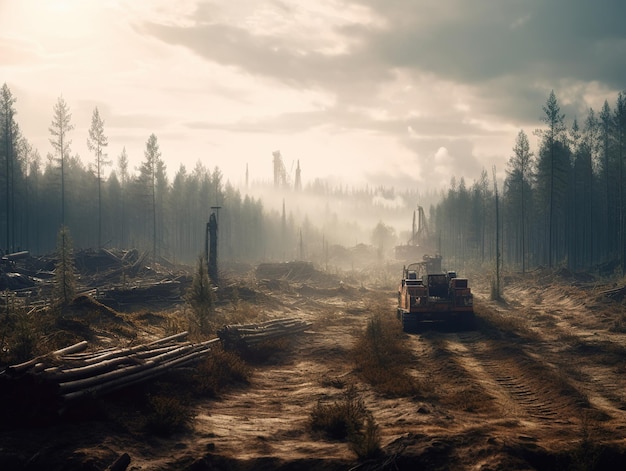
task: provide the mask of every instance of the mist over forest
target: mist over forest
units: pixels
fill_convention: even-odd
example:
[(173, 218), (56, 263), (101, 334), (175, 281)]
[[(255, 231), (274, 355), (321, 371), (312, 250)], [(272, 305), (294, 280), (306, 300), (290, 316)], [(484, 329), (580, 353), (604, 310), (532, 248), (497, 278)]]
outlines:
[[(192, 263), (204, 249), (206, 225), (212, 212), (216, 212), (219, 226), (219, 253), (221, 260), (247, 262), (309, 260), (321, 265), (351, 268), (394, 258), (394, 246), (415, 243), (413, 214), (420, 205), (425, 211), (427, 230), (422, 243), (460, 267), (491, 262), (499, 250), (506, 267), (524, 271), (538, 266), (563, 267), (576, 270), (600, 267), (606, 271), (624, 270), (626, 255), (626, 204), (624, 167), (626, 158), (626, 96), (608, 97), (600, 110), (589, 109), (587, 116), (565, 116), (553, 91), (543, 104), (537, 102), (538, 130), (521, 130), (511, 148), (507, 169), (485, 168), (478, 180), (467, 182), (463, 175), (450, 175), (450, 187), (439, 192), (389, 187), (347, 186), (318, 179), (303, 184), (299, 162), (296, 175), (286, 172), (279, 152), (268, 152), (266, 165), (274, 167), (274, 181), (261, 181), (248, 174), (242, 187), (234, 186), (218, 167), (210, 168), (210, 159), (191, 168), (168, 169), (156, 133), (148, 136), (142, 164), (133, 172), (125, 151), (111, 156), (106, 131), (106, 119), (95, 107), (88, 136), (76, 135), (68, 105), (60, 96), (51, 115), (49, 149), (35, 149), (19, 127), (19, 104), (5, 82), (0, 96), (0, 209), (0, 246), (5, 253), (27, 250), (36, 255), (54, 252), (59, 228), (67, 226), (76, 249), (96, 249), (101, 247), (134, 248), (177, 262)], [(86, 139), (92, 155), (72, 154), (71, 141)], [(537, 135), (538, 149), (530, 148), (529, 134)], [(505, 179), (493, 181), (501, 170), (506, 170)]]

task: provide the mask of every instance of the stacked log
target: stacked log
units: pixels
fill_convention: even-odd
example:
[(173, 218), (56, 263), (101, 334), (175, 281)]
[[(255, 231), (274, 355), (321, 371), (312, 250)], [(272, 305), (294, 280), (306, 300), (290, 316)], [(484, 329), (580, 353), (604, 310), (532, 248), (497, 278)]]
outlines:
[(225, 326), (217, 331), (218, 335), (226, 349), (233, 349), (243, 351), (248, 351), (268, 341), (305, 331), (312, 324), (296, 318), (281, 318), (257, 324), (242, 324)]
[(183, 288), (179, 280), (162, 280), (154, 282), (145, 282), (138, 286), (118, 287), (111, 287), (97, 290), (93, 295), (102, 303), (117, 310), (123, 310), (128, 307), (133, 307), (144, 304), (153, 304), (158, 306), (165, 302), (180, 302)]
[(0, 426), (10, 427), (18, 425), (43, 424), (55, 420), (61, 411), (78, 399), (99, 397), (114, 391), (153, 379), (173, 369), (192, 365), (209, 355), (212, 348), (222, 341), (224, 348), (253, 349), (264, 342), (306, 330), (311, 324), (295, 318), (284, 318), (257, 324), (228, 325), (219, 330), (217, 338), (194, 344), (186, 339), (188, 332), (183, 332), (145, 344), (120, 348), (111, 347), (88, 351), (89, 342), (83, 341), (22, 363), (9, 366), (0, 373), (0, 415), (3, 419)]
[(82, 398), (93, 398), (152, 379), (175, 368), (187, 366), (200, 360), (208, 355), (213, 345), (219, 342), (218, 338), (199, 343), (194, 343), (182, 340), (187, 336), (187, 331), (149, 343), (126, 348), (108, 348), (87, 353), (88, 343), (84, 341), (33, 359), (23, 363), (10, 366), (0, 373), (0, 408), (8, 426), (23, 423), (49, 422), (64, 408), (76, 400)]

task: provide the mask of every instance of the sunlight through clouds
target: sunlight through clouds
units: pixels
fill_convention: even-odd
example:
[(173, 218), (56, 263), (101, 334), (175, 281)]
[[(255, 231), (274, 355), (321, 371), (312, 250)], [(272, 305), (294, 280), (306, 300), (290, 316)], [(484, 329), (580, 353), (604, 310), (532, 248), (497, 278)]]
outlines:
[[(371, 1), (355, 3), (342, 0), (257, 2), (253, 1), (145, 0), (0, 0), (0, 75), (15, 94), (21, 130), (43, 155), (49, 151), (48, 129), (54, 102), (63, 94), (72, 112), (74, 151), (87, 158), (85, 137), (94, 106), (102, 110), (113, 156), (125, 146), (134, 167), (142, 157), (148, 135), (157, 134), (171, 173), (182, 163), (192, 169), (200, 159), (209, 167), (220, 166), (230, 180), (241, 180), (247, 162), (252, 165), (258, 178), (272, 178), (271, 151), (285, 148), (288, 155), (301, 159), (303, 182), (326, 177), (375, 184), (445, 186), (455, 172), (470, 182), (494, 162), (503, 169), (520, 128), (531, 131), (540, 126), (541, 107), (551, 89), (556, 91), (568, 116), (582, 115), (591, 107), (598, 109), (623, 87), (624, 66), (615, 60), (624, 51), (624, 33), (610, 9), (598, 6), (591, 10), (578, 1), (565, 10), (534, 0), (522, 3), (504, 0), (497, 10), (486, 0), (471, 3), (422, 0), (412, 3)], [(578, 41), (577, 55), (562, 53), (570, 38)], [(547, 37), (545, 24), (556, 25)], [(587, 36), (577, 34), (586, 25)]]

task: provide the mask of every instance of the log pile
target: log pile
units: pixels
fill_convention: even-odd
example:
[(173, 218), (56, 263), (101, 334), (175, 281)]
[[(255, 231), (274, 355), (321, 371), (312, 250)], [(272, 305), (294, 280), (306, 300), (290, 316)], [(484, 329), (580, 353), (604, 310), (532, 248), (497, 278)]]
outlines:
[(140, 285), (119, 287), (121, 286), (111, 286), (90, 291), (86, 294), (90, 294), (100, 302), (110, 307), (119, 311), (124, 311), (135, 308), (138, 306), (152, 305), (155, 307), (177, 303), (181, 301), (184, 288), (180, 281), (176, 280), (162, 280), (154, 282), (144, 282)]
[(248, 351), (265, 342), (306, 330), (311, 324), (295, 318), (284, 318), (258, 324), (228, 325), (219, 330), (217, 338), (198, 343), (185, 340), (188, 333), (183, 332), (145, 344), (121, 348), (110, 347), (90, 351), (88, 341), (83, 341), (62, 349), (37, 357), (25, 362), (9, 366), (0, 372), (0, 426), (8, 427), (50, 423), (56, 419), (61, 411), (81, 399), (91, 399), (103, 396), (114, 391), (151, 380), (176, 368), (192, 365), (209, 355), (212, 348), (221, 342), (225, 348), (236, 348)]
[(218, 335), (226, 349), (232, 349), (246, 352), (254, 349), (260, 345), (268, 341), (305, 331), (312, 324), (296, 318), (283, 318), (273, 320), (258, 324), (242, 324), (226, 326), (217, 331)]
[(0, 373), (0, 409), (6, 420), (5, 425), (16, 425), (20, 423), (49, 422), (64, 408), (76, 400), (82, 398), (95, 398), (111, 392), (153, 379), (172, 369), (193, 364), (209, 354), (212, 346), (219, 342), (218, 338), (199, 343), (193, 343), (183, 340), (187, 335), (187, 331), (149, 343), (126, 348), (107, 348), (91, 352), (87, 351), (88, 343), (83, 341), (57, 351), (35, 358), (23, 363), (9, 366)]

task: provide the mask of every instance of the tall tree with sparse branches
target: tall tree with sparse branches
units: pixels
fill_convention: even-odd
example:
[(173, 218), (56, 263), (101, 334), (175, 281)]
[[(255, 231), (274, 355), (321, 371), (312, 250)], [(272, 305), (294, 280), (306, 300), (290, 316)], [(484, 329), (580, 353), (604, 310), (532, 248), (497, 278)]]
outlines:
[(626, 157), (626, 98), (621, 91), (618, 96), (614, 111), (614, 122), (615, 138), (616, 156), (618, 160), (618, 175), (619, 181), (618, 185), (619, 199), (618, 205), (619, 225), (619, 232), (618, 243), (620, 250), (619, 254), (621, 261), (622, 275), (626, 274), (626, 207), (624, 184), (624, 160)]
[(60, 96), (53, 108), (53, 119), (49, 130), (52, 136), (49, 142), (53, 145), (54, 154), (59, 162), (61, 177), (61, 224), (65, 225), (65, 167), (70, 156), (70, 147), (71, 141), (67, 135), (75, 128), (71, 123), (71, 114), (68, 106), (62, 96)]
[(613, 122), (610, 107), (606, 99), (599, 114), (599, 146), (601, 155), (602, 171), (604, 182), (605, 199), (604, 206), (605, 217), (604, 226), (604, 255), (607, 260), (614, 255), (615, 240), (615, 227), (613, 206), (614, 201), (611, 195), (611, 172), (612, 168), (611, 161), (611, 137), (613, 129)]
[(492, 283), (491, 300), (501, 300), (501, 284), (500, 275), (502, 262), (501, 262), (500, 239), (500, 217), (499, 200), (495, 164), (492, 169), (493, 175), (494, 192), (495, 214), (495, 262), (496, 262), (494, 279)]
[(126, 246), (128, 228), (127, 217), (128, 212), (126, 202), (129, 180), (130, 182), (130, 177), (128, 169), (128, 156), (125, 146), (118, 157), (118, 163), (119, 177), (121, 188), (121, 204), (119, 218), (119, 233), (120, 243), (122, 247)]
[(157, 138), (155, 134), (151, 134), (146, 144), (146, 148), (144, 152), (145, 159), (140, 168), (140, 179), (150, 201), (150, 207), (152, 218), (152, 243), (153, 261), (156, 261), (157, 251), (157, 217), (158, 213), (157, 202), (157, 191), (159, 184), (159, 177), (164, 171), (164, 165), (161, 159), (161, 154)]
[(94, 153), (95, 158), (93, 171), (94, 171), (98, 184), (98, 247), (102, 247), (102, 188), (103, 170), (105, 166), (111, 165), (111, 161), (107, 159), (107, 155), (104, 151), (108, 144), (108, 140), (104, 133), (104, 122), (100, 115), (97, 106), (93, 112), (91, 125), (87, 142), (88, 149)]
[(520, 231), (519, 231), (521, 247), (522, 272), (525, 273), (526, 263), (526, 238), (527, 200), (530, 187), (533, 169), (533, 154), (530, 150), (530, 146), (528, 138), (524, 131), (520, 130), (517, 137), (512, 156), (509, 161), (509, 168), (507, 172), (508, 176), (505, 182), (505, 187), (507, 190), (507, 194), (511, 200), (517, 199), (513, 193), (519, 194), (520, 218)]
[(541, 139), (541, 148), (539, 166), (539, 173), (543, 190), (543, 196), (547, 203), (548, 212), (547, 250), (548, 266), (552, 267), (554, 256), (556, 210), (559, 205), (563, 184), (563, 173), (567, 171), (564, 167), (566, 148), (566, 129), (564, 121), (564, 116), (561, 112), (554, 91), (551, 91), (547, 101), (543, 108), (545, 115), (541, 119), (548, 127), (537, 132)]
[(15, 240), (14, 230), (15, 230), (14, 218), (15, 214), (15, 175), (17, 164), (17, 148), (19, 140), (19, 129), (14, 118), (16, 112), (14, 106), (16, 100), (5, 82), (0, 91), (0, 143), (0, 154), (4, 161), (3, 169), (4, 169), (5, 198), (6, 236), (6, 252), (14, 250)]

